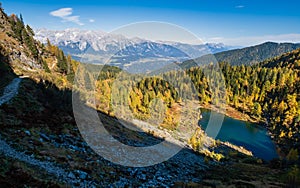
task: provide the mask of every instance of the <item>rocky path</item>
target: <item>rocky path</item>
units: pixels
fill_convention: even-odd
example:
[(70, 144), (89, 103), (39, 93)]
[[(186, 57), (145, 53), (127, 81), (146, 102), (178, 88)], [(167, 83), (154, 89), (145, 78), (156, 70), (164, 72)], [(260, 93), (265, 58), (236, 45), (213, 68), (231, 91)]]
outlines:
[[(41, 161), (37, 159), (36, 159), (32, 156), (27, 155), (23, 152), (17, 151), (10, 146), (7, 142), (1, 139), (1, 136), (0, 139), (0, 153), (8, 157), (22, 161), (28, 164), (36, 166), (44, 170), (48, 173), (52, 175), (54, 175), (61, 181), (73, 186), (75, 185), (81, 187), (95, 187), (94, 183), (92, 182), (86, 181), (82, 181), (78, 180), (72, 172), (67, 172), (63, 169), (59, 167), (52, 162), (46, 161)], [(16, 78), (12, 80), (10, 84), (5, 87), (3, 94), (0, 98), (0, 105), (1, 105), (8, 102), (14, 97), (18, 94), (19, 87), (22, 80), (22, 78)]]
[(17, 95), (20, 83), (21, 83), (21, 78), (16, 78), (14, 79), (13, 79), (11, 83), (7, 86), (5, 88), (3, 94), (0, 98), (0, 105), (1, 105), (9, 101), (16, 95)]
[[(177, 154), (167, 161), (153, 166), (140, 168), (126, 167), (116, 165), (105, 160), (101, 157), (95, 154), (87, 144), (80, 136), (75, 136), (71, 134), (64, 133), (60, 134), (55, 134), (36, 132), (32, 130), (22, 130), (26, 136), (26, 139), (22, 139), (20, 145), (25, 146), (23, 150), (16, 150), (13, 146), (16, 142), (12, 139), (4, 140), (4, 135), (0, 136), (0, 154), (35, 167), (35, 170), (44, 172), (59, 182), (64, 182), (67, 186), (72, 187), (132, 187), (136, 186), (145, 187), (169, 187), (173, 186), (175, 182), (201, 182), (202, 174), (209, 167), (205, 163), (203, 157), (198, 155), (191, 150), (185, 147)], [(78, 162), (78, 166), (74, 167), (65, 166), (65, 163), (58, 159), (59, 154), (52, 154), (44, 158), (40, 158), (39, 152), (33, 152), (28, 141), (27, 139), (31, 140), (32, 139), (36, 141), (35, 143), (42, 143), (57, 151), (55, 148), (59, 148), (59, 151), (68, 151), (69, 155), (62, 157), (72, 164)], [(16, 78), (7, 86), (4, 89), (3, 95), (0, 96), (1, 105), (8, 102), (16, 96), (23, 78)], [(84, 172), (86, 169), (90, 169), (93, 164), (93, 173)], [(126, 143), (127, 136), (122, 139)], [(165, 136), (166, 133), (163, 131), (161, 136)], [(153, 139), (142, 138), (148, 141)], [(39, 150), (38, 146), (35, 145), (36, 149)], [(134, 142), (129, 139), (128, 141)], [(150, 134), (148, 137), (152, 137)]]
[(63, 169), (58, 167), (53, 163), (48, 161), (42, 161), (38, 160), (31, 156), (25, 154), (25, 153), (17, 151), (14, 149), (3, 140), (0, 137), (0, 153), (1, 153), (8, 157), (22, 161), (28, 164), (36, 166), (44, 170), (48, 173), (52, 175), (54, 175), (61, 181), (68, 184), (73, 186), (75, 185), (80, 187), (84, 187), (86, 186), (91, 187), (95, 187), (94, 183), (93, 182), (78, 180), (80, 179), (76, 178), (73, 172), (67, 172)]

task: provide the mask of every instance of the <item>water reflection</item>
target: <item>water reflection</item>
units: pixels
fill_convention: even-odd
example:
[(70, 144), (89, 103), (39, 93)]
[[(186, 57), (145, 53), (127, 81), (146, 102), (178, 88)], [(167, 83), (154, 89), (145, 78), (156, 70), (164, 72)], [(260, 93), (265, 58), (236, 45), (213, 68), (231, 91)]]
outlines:
[[(265, 160), (270, 160), (278, 157), (275, 146), (267, 132), (266, 128), (252, 123), (239, 120), (231, 118), (232, 117), (225, 116), (222, 127), (219, 133), (216, 138), (222, 141), (227, 141), (238, 146), (242, 146), (247, 149), (251, 151), (257, 157), (261, 158)], [(207, 126), (209, 119), (211, 111), (206, 109), (201, 109), (202, 115), (202, 119), (199, 121), (199, 125), (205, 130)]]

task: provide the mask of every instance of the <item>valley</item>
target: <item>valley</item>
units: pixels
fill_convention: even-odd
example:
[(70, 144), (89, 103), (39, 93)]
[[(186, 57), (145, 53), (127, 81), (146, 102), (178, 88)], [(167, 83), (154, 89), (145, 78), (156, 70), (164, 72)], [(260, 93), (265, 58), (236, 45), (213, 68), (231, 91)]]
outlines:
[[(0, 141), (0, 186), (9, 187), (180, 187), (298, 187), (300, 179), (299, 167), (300, 79), (300, 44), (284, 43), (265, 43), (255, 46), (232, 50), (230, 46), (219, 44), (188, 45), (183, 43), (155, 42), (139, 38), (131, 39), (101, 32), (83, 31), (72, 29), (63, 31), (33, 30), (30, 26), (25, 24), (22, 17), (14, 14), (9, 16), (0, 8), (0, 124), (1, 128)], [(103, 57), (115, 55), (114, 63), (110, 64), (80, 62), (82, 54), (94, 55)], [(113, 143), (118, 143), (134, 148), (135, 157), (130, 157), (129, 152), (120, 147), (114, 147)], [(149, 58), (161, 66), (153, 65), (155, 71), (150, 71), (142, 65), (149, 63)], [(156, 163), (154, 159), (162, 159), (164, 154), (181, 148), (166, 160)], [(129, 66), (135, 67), (143, 58), (148, 59), (132, 71), (123, 67)], [(213, 117), (211, 129), (214, 135), (206, 129), (210, 117)], [(187, 57), (182, 48), (194, 55)], [(166, 65), (158, 61), (159, 57), (167, 61)], [(99, 155), (99, 151), (105, 151), (107, 155)], [(150, 154), (145, 153), (147, 148), (152, 149)], [(107, 142), (100, 142), (107, 135)], [(102, 120), (96, 123), (92, 117)], [(209, 58), (216, 56), (214, 62)]]

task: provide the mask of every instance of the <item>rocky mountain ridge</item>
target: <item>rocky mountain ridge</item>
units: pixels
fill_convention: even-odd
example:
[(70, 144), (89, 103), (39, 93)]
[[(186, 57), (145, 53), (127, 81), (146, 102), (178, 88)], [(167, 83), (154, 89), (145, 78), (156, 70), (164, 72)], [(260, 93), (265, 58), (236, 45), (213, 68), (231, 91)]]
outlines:
[(138, 38), (130, 38), (117, 34), (113, 34), (100, 31), (95, 31), (75, 29), (68, 29), (60, 31), (53, 31), (45, 29), (38, 29), (34, 32), (36, 33), (35, 38), (45, 44), (49, 42), (59, 47), (67, 54), (71, 54), (72, 57), (83, 62), (89, 62), (103, 64), (109, 62), (110, 65), (117, 66), (125, 70), (140, 72), (151, 70), (155, 68), (159, 69), (173, 62), (180, 62), (189, 59), (198, 57), (205, 54), (209, 54), (231, 49), (231, 47), (221, 44), (217, 44), (211, 43), (195, 45), (176, 42), (154, 41)]

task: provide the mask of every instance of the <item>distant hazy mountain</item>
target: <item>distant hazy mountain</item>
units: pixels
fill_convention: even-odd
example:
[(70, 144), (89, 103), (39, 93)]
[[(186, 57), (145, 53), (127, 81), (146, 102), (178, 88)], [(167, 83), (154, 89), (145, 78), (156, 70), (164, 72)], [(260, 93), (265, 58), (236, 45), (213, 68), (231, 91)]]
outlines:
[[(214, 60), (216, 60), (219, 62), (227, 62), (231, 64), (232, 65), (253, 65), (263, 61), (267, 59), (276, 57), (288, 52), (292, 51), (298, 48), (300, 48), (300, 44), (288, 43), (281, 43), (268, 42), (254, 46), (243, 48), (241, 49), (237, 49), (216, 53), (213, 55), (205, 55), (198, 58), (194, 59), (194, 61), (202, 64), (206, 64)], [(189, 60), (182, 63), (183, 68), (184, 67), (190, 67), (194, 64), (192, 60)]]
[[(137, 38), (127, 38), (121, 35), (111, 34), (101, 31), (94, 31), (74, 29), (69, 29), (58, 31), (43, 29), (39, 29), (35, 31), (35, 38), (43, 43), (47, 43), (47, 37), (51, 43), (61, 48), (65, 53), (70, 54), (76, 59), (78, 60), (96, 63), (105, 63), (109, 60), (110, 64), (128, 70), (133, 69), (132, 71), (145, 71), (145, 67), (148, 70), (158, 69), (172, 62), (184, 61), (193, 58), (208, 54), (224, 51), (230, 49), (230, 47), (223, 44), (217, 44), (211, 43), (196, 45), (187, 44), (176, 42), (165, 42), (163, 41), (155, 42), (148, 40)], [(144, 66), (146, 62), (148, 66)]]

